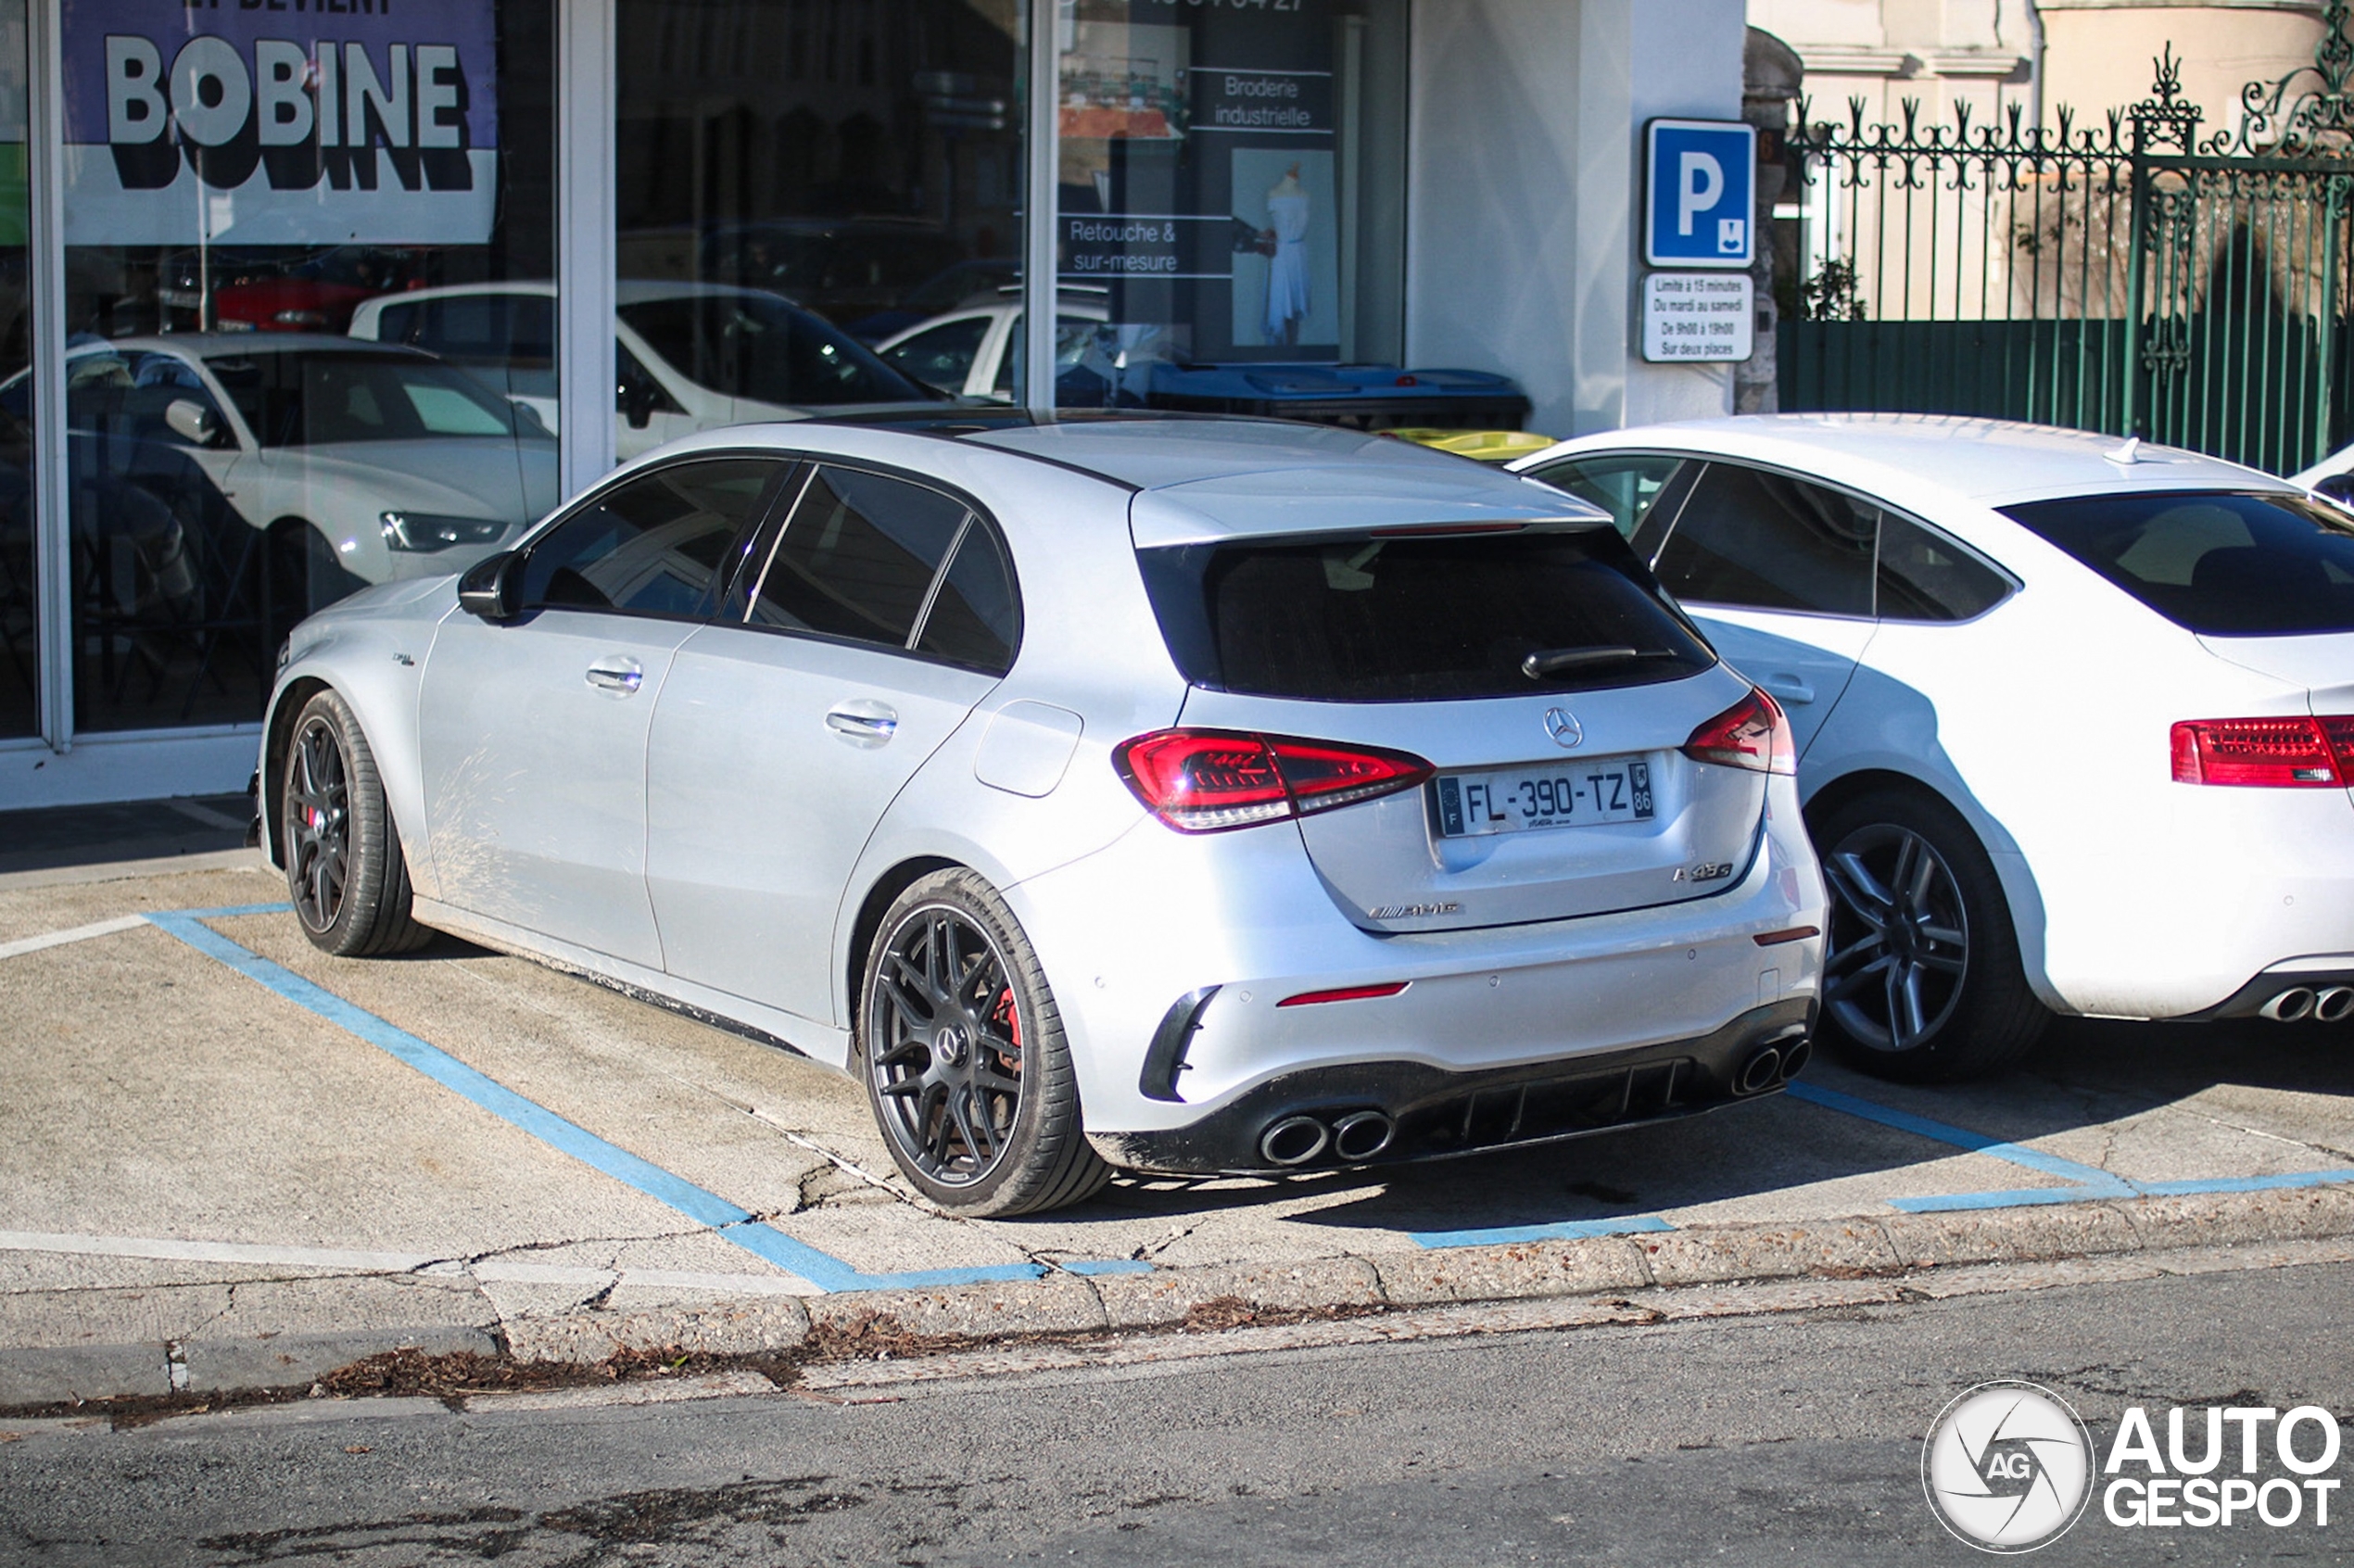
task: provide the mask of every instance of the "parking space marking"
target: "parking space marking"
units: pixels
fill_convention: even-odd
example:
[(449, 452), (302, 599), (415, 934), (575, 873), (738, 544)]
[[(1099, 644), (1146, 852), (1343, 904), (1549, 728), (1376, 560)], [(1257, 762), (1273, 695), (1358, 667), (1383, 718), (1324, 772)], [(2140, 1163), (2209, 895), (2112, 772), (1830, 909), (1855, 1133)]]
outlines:
[(354, 1035), (545, 1144), (691, 1218), (721, 1237), (826, 1292), (921, 1287), (1038, 1278), (1048, 1271), (1037, 1263), (870, 1274), (762, 1222), (751, 1212), (594, 1134), (504, 1086), (430, 1043), (226, 938), (201, 922), (207, 918), (285, 912), (284, 904), (149, 913), (146, 919), (196, 951)]
[(1667, 1232), (1677, 1228), (1653, 1215), (1620, 1219), (1568, 1221), (1531, 1225), (1439, 1232), (1408, 1233), (1411, 1240), (1427, 1249), (1435, 1249)]
[(0, 1251), (32, 1251), (82, 1256), (213, 1262), (270, 1266), (314, 1267), (360, 1272), (411, 1272), (439, 1260), (436, 1255), (348, 1249), (221, 1243), (161, 1238), (0, 1231)]
[(74, 1256), (308, 1268), (344, 1273), (382, 1274), (465, 1274), (484, 1283), (566, 1284), (603, 1288), (615, 1285), (698, 1290), (719, 1296), (814, 1294), (816, 1287), (799, 1277), (626, 1268), (613, 1269), (514, 1262), (493, 1257), (468, 1262), (446, 1255), (268, 1245), (193, 1241), (172, 1238), (0, 1231), (0, 1252), (37, 1252)]
[(1906, 1213), (1965, 1211), (2121, 1198), (2290, 1189), (2354, 1182), (2354, 1170), (2319, 1170), (2249, 1177), (2141, 1182), (2034, 1149), (1811, 1084), (1791, 1083), (1787, 1093), (1800, 1100), (2063, 1179), (2069, 1185), (1888, 1199), (1890, 1206)]
[(0, 943), (0, 961), (32, 953), (135, 929), (147, 923), (144, 916), (122, 917)]

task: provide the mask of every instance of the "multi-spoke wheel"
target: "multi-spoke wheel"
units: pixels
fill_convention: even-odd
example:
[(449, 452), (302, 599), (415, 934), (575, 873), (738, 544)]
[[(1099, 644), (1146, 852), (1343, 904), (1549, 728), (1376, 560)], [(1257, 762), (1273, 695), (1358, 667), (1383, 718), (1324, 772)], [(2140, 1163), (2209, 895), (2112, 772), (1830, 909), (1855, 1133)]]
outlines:
[(1076, 1090), (1057, 1010), (1034, 955), (1005, 904), (982, 879), (968, 871), (952, 870), (925, 877), (902, 894), (883, 918), (864, 973), (857, 1046), (871, 1105), (897, 1164), (920, 1191), (943, 1206), (977, 1215), (1007, 1215), (1059, 1207), (1095, 1192), (1109, 1174), (1083, 1138)]
[(1810, 823), (1833, 901), (1823, 985), (1825, 1037), (1849, 1063), (1879, 1075), (1912, 1081), (1952, 1080), (1989, 1072), (2018, 1058), (2035, 1042), (2048, 1018), (2026, 983), (2008, 909), (1992, 864), (1966, 822), (1947, 805), (1922, 793), (1889, 791), (1848, 800)]
[(349, 706), (333, 690), (322, 690), (302, 706), (289, 736), (280, 780), (280, 833), (290, 894), (298, 920), (312, 943), (339, 956), (395, 953), (420, 945), (433, 934), (411, 917), (411, 893), (403, 853), (368, 744)]

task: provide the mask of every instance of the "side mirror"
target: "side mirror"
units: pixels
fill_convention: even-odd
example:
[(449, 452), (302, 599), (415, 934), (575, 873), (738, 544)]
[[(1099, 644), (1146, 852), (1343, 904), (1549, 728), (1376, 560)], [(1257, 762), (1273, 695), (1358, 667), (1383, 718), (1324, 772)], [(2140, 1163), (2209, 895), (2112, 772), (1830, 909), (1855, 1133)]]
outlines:
[(621, 403), (629, 428), (642, 430), (649, 425), (657, 402), (658, 392), (651, 381), (634, 380), (623, 386)]
[(488, 556), (469, 568), (459, 579), (459, 600), (462, 609), (493, 625), (513, 620), (520, 612), (521, 570), (525, 558), (520, 552), (510, 550)]
[(221, 429), (218, 418), (212, 410), (191, 398), (175, 398), (166, 405), (163, 417), (167, 427), (185, 441), (201, 448), (209, 448), (219, 440)]
[(2327, 475), (2313, 486), (2314, 493), (2343, 507), (2354, 508), (2354, 472)]

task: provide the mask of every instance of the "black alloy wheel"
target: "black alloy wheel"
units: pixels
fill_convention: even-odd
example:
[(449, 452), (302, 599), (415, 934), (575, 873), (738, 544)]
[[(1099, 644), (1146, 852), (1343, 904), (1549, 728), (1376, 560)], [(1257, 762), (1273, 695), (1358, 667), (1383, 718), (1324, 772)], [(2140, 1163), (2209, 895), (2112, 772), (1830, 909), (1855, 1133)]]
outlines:
[(2050, 1018), (2027, 982), (2008, 904), (1993, 863), (1967, 821), (1946, 803), (1920, 790), (1891, 789), (1854, 797), (1808, 820), (1831, 897), (1824, 965), (1822, 1039), (1849, 1065), (1881, 1077), (1910, 1081), (1955, 1081), (1995, 1071), (2023, 1056)]
[(867, 1020), (874, 1089), (889, 1110), (892, 1140), (923, 1176), (944, 1187), (968, 1187), (988, 1176), (1006, 1155), (1024, 1094), (1022, 1031), (1005, 957), (979, 927), (952, 907), (933, 906), (919, 910), (895, 929), (885, 947)]
[(319, 933), (332, 929), (345, 907), (350, 860), (349, 782), (343, 749), (331, 714), (314, 710), (305, 714), (295, 737), (288, 761), (285, 804), (285, 831), (289, 885), (297, 914), (309, 932)]
[(306, 936), (320, 949), (340, 956), (375, 955), (414, 949), (432, 940), (433, 932), (412, 918), (412, 894), (401, 842), (367, 740), (351, 708), (337, 692), (323, 689), (308, 698), (296, 718), (277, 773), (279, 837), (292, 904)]
[(884, 915), (865, 965), (853, 1051), (875, 1116), (900, 1171), (928, 1198), (962, 1215), (1009, 1216), (1061, 1207), (1091, 1195), (1109, 1179), (1110, 1170), (1087, 1143), (1061, 1017), (1036, 955), (1005, 901), (986, 880), (968, 869), (953, 868), (927, 875), (904, 891)]

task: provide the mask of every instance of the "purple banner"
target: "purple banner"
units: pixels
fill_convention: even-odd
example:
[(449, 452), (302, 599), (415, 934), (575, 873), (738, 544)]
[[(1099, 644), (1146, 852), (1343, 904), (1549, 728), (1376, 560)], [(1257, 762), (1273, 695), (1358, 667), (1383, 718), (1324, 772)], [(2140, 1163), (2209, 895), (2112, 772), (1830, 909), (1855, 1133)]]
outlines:
[(477, 243), (487, 238), (496, 204), (497, 63), (492, 0), (62, 0), (69, 244), (182, 244)]

